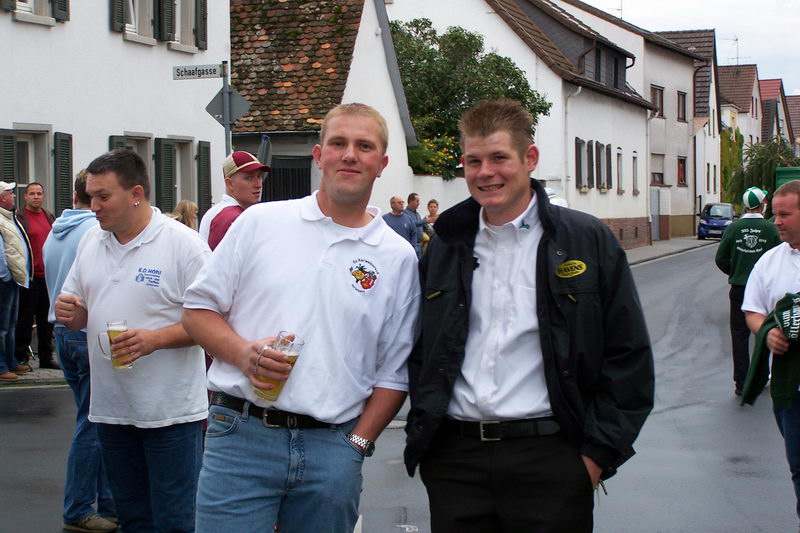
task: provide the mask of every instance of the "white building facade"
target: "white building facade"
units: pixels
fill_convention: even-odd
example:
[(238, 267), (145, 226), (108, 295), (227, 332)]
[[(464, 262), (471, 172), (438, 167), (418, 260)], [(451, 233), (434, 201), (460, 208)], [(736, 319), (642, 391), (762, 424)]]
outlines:
[(224, 129), (204, 109), (222, 86), (222, 79), (173, 80), (173, 66), (220, 64), (230, 58), (229, 9), (228, 1), (176, 0), (175, 4), (150, 0), (71, 1), (27, 0), (4, 0), (0, 6), (0, 47), (6, 52), (0, 61), (6, 74), (0, 108), (0, 180), (19, 182), (19, 198), (28, 183), (36, 181), (44, 184), (47, 208), (57, 213), (70, 206), (74, 175), (96, 157), (111, 148), (126, 146), (140, 153), (148, 166), (152, 189), (150, 202), (169, 212), (180, 199), (189, 199), (207, 209), (212, 199), (211, 178), (225, 157)]

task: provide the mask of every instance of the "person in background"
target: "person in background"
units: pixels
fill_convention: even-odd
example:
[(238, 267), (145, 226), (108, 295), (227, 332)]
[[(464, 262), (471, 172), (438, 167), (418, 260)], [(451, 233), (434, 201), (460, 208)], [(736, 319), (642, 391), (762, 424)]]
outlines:
[(408, 204), (404, 211), (413, 222), (415, 235), (412, 243), (418, 258), (421, 256), (422, 250), (422, 238), (425, 222), (417, 211), (420, 203), (420, 198), (418, 194), (412, 192), (407, 197)]
[(197, 230), (197, 223), (198, 205), (189, 200), (181, 200), (176, 206), (172, 213), (167, 215), (192, 229)]
[(422, 253), (425, 253), (429, 244), (430, 240), (435, 234), (434, 225), (438, 217), (438, 213), (439, 205), (437, 200), (432, 199), (427, 203), (428, 215), (424, 220), (425, 223), (422, 240)]
[[(223, 164), (223, 173), (226, 192), (220, 202), (211, 207), (203, 216), (200, 222), (199, 232), (201, 237), (208, 243), (212, 222), (221, 211), (227, 207), (236, 206), (241, 208), (239, 213), (248, 207), (260, 201), (263, 184), (263, 173), (269, 171), (270, 167), (261, 163), (254, 155), (244, 151), (235, 151), (226, 158)], [(228, 225), (233, 222), (228, 211)]]
[(750, 333), (742, 307), (747, 280), (754, 266), (764, 253), (781, 243), (779, 234), (773, 223), (764, 219), (763, 211), (766, 206), (767, 192), (752, 186), (743, 193), (743, 201), (746, 213), (727, 227), (715, 256), (715, 263), (722, 272), (728, 275), (730, 308), (729, 315), (733, 368), (734, 394), (741, 395), (750, 362), (749, 343)]
[(38, 348), (39, 368), (48, 369), (59, 369), (58, 363), (53, 359), (52, 326), (48, 320), (50, 305), (45, 277), (45, 270), (42, 253), (43, 245), (51, 230), (55, 216), (43, 207), (45, 195), (43, 185), (37, 182), (30, 182), (25, 193), (25, 207), (17, 211), (17, 215), (29, 237), (33, 259), (33, 276), (29, 288), (20, 290), (19, 313), (16, 329), (15, 357), (20, 364), (28, 365), (31, 351), (30, 346), (35, 318)]
[(117, 525), (105, 517), (115, 517), (116, 513), (110, 489), (103, 465), (95, 424), (88, 420), (90, 401), (90, 370), (86, 330), (72, 331), (55, 319), (55, 300), (73, 263), (80, 240), (89, 229), (98, 225), (96, 217), (90, 209), (91, 199), (86, 192), (86, 170), (81, 170), (75, 179), (72, 201), (73, 209), (67, 209), (55, 220), (52, 230), (43, 247), (46, 280), (50, 302), (49, 321), (54, 325), (56, 353), (66, 380), (72, 391), (77, 408), (76, 421), (67, 462), (63, 513), (64, 529), (88, 532), (108, 532), (117, 530)]
[(14, 189), (17, 183), (0, 181), (0, 382), (14, 382), (20, 380), (18, 375), (32, 371), (28, 364), (19, 364), (15, 357), (15, 332), (18, 313), (19, 289), (27, 287), (31, 279), (30, 247), (27, 236), (14, 211), (15, 201)]
[(416, 231), (413, 221), (404, 210), (404, 202), (399, 196), (393, 196), (390, 200), (391, 212), (383, 214), (383, 219), (387, 224), (391, 228), (413, 246), (416, 238)]

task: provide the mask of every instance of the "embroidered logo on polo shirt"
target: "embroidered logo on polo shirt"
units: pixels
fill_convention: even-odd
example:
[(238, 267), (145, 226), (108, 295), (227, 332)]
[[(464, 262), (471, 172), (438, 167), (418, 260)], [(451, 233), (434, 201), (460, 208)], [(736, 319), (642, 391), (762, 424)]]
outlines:
[(356, 281), (350, 285), (358, 292), (362, 292), (363, 293), (374, 287), (379, 275), (379, 272), (375, 265), (368, 260), (359, 258), (352, 261), (353, 266), (348, 269)]
[(160, 269), (140, 267), (136, 276), (135, 277), (135, 281), (139, 283), (143, 283), (151, 287), (160, 287), (160, 279), (162, 272)]
[(577, 260), (569, 260), (558, 266), (555, 273), (559, 278), (571, 278), (583, 274), (587, 268), (584, 262)]

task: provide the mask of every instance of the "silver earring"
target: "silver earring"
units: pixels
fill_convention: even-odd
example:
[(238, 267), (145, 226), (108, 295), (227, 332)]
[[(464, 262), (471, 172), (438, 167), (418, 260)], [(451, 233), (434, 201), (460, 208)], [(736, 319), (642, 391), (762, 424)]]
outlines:
[(140, 206), (140, 203), (141, 205), (140, 201), (138, 201), (133, 204), (135, 208), (136, 207)]

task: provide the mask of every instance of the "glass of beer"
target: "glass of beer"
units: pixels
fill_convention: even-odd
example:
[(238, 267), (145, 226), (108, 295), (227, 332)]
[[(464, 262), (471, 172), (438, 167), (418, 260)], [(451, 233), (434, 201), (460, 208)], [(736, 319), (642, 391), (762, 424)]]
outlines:
[[(129, 369), (133, 367), (133, 363), (123, 364), (119, 361), (127, 354), (114, 352), (110, 345), (113, 339), (125, 332), (128, 331), (127, 321), (124, 320), (107, 321), (107, 330), (106, 335), (98, 335), (98, 341), (103, 354), (110, 357), (114, 369), (117, 370)], [(103, 336), (107, 337), (109, 349), (106, 351)]]
[[(288, 355), (288, 363), (293, 367), (304, 346), (305, 341), (296, 334), (286, 331), (280, 331), (274, 342), (269, 348)], [(254, 393), (259, 397), (268, 401), (276, 401), (280, 394), (286, 381), (284, 380), (276, 380), (258, 376), (259, 381), (272, 384), (274, 388), (269, 390), (265, 390), (254, 388)]]

